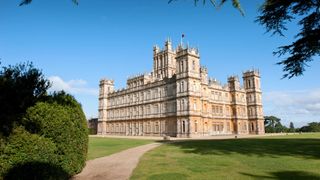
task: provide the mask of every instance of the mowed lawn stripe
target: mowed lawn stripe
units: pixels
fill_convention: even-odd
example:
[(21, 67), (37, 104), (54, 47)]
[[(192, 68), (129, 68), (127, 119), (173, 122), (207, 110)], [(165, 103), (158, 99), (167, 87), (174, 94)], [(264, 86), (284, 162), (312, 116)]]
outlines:
[(87, 160), (95, 159), (96, 158), (106, 156), (131, 148), (147, 144), (154, 142), (155, 141), (149, 140), (132, 139), (114, 138), (94, 137), (90, 137), (89, 140), (88, 155)]
[(163, 145), (145, 154), (135, 170), (131, 179), (164, 179), (168, 180), (173, 179), (264, 179), (320, 179), (320, 133), (305, 134), (247, 139), (213, 140), (187, 141)]

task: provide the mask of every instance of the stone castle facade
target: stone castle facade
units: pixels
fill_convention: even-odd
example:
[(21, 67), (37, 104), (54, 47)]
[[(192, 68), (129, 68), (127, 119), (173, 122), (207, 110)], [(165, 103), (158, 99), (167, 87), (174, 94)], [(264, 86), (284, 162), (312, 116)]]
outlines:
[(186, 137), (204, 136), (228, 134), (264, 134), (264, 124), (262, 104), (261, 98), (260, 77), (259, 71), (255, 70), (247, 71), (243, 73), (243, 85), (241, 87), (238, 76), (232, 76), (228, 78), (228, 84), (222, 85), (216, 80), (208, 78), (208, 73), (206, 68), (200, 66), (200, 57), (198, 49), (185, 46), (181, 44), (174, 50), (171, 41), (167, 40), (163, 49), (160, 49), (157, 45), (153, 49), (153, 71), (149, 74), (144, 74), (129, 78), (125, 89), (114, 91), (114, 84), (113, 80), (103, 79), (100, 82), (99, 107), (98, 134), (105, 135), (146, 136), (161, 136)]

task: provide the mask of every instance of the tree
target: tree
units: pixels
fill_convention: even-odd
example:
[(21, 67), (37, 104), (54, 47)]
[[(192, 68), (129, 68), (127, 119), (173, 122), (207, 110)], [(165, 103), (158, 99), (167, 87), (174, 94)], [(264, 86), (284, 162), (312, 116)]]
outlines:
[(277, 117), (273, 116), (266, 116), (264, 117), (265, 121), (264, 120), (265, 128), (265, 132), (268, 133), (272, 133), (287, 132), (287, 127), (283, 126), (280, 121), (281, 121), (281, 119)]
[[(22, 2), (18, 5), (21, 6), (26, 5), (31, 3), (33, 1), (31, 0), (22, 0)], [(72, 0), (73, 3), (77, 5), (78, 5), (78, 0)]]
[(289, 128), (289, 132), (295, 132), (295, 128), (293, 122), (290, 122)]
[(47, 89), (51, 86), (48, 80), (44, 78), (44, 76), (41, 71), (33, 67), (33, 63), (24, 63), (18, 64), (14, 66), (3, 67), (0, 70), (0, 135), (8, 136), (15, 125), (21, 124), (21, 120), (27, 109), (32, 106), (38, 101), (47, 95)]
[[(243, 16), (244, 14), (244, 12), (242, 8), (241, 7), (240, 1), (238, 0), (231, 0), (232, 2), (233, 7), (239, 10), (239, 11)], [(216, 3), (216, 0), (210, 0), (211, 4), (216, 7), (221, 7), (224, 3), (228, 1), (229, 0), (221, 0), (218, 6)], [(194, 0), (195, 7), (196, 5), (197, 7), (197, 3), (198, 4), (200, 0)], [(169, 4), (173, 2), (174, 1), (178, 1), (176, 0), (169, 0), (168, 2)], [(202, 0), (203, 6), (206, 2), (206, 0)]]
[(304, 132), (320, 132), (320, 122), (313, 122), (311, 123), (310, 123), (306, 126), (301, 127), (299, 130), (299, 131)]
[[(260, 15), (257, 17), (256, 22), (265, 27), (267, 32), (272, 32), (273, 35), (278, 34), (276, 35), (284, 36), (283, 32), (287, 30), (286, 23), (290, 22), (296, 19), (299, 19), (297, 24), (301, 27), (300, 31), (295, 35), (296, 40), (291, 44), (282, 46), (272, 54), (285, 58), (276, 64), (282, 65), (284, 73), (283, 78), (290, 78), (303, 75), (305, 69), (311, 61), (313, 61), (315, 57), (320, 55), (320, 0), (265, 0), (264, 4), (259, 8)], [(231, 0), (234, 7), (238, 9), (243, 14), (239, 0)], [(220, 0), (220, 6), (226, 2), (229, 0)], [(215, 0), (211, 0), (212, 3), (215, 7)], [(200, 0), (194, 0), (196, 5)], [(204, 5), (207, 0), (203, 0)], [(175, 0), (169, 0), (170, 3)]]
[(298, 18), (299, 18), (298, 25), (302, 27), (296, 36), (294, 37), (298, 39), (294, 42), (292, 44), (280, 47), (278, 51), (274, 52), (275, 55), (281, 56), (288, 55), (286, 58), (278, 63), (279, 65), (283, 65), (283, 71), (285, 71), (284, 78), (288, 77), (289, 78), (296, 76), (302, 75), (305, 70), (305, 67), (309, 65), (306, 63), (313, 61), (313, 57), (320, 55), (320, 0), (293, 0), (289, 1), (277, 0), (266, 0), (264, 4), (260, 9), (261, 15), (257, 17), (257, 22), (264, 26), (268, 32), (273, 32), (273, 34), (277, 34), (283, 36), (283, 31), (287, 30), (286, 23)]

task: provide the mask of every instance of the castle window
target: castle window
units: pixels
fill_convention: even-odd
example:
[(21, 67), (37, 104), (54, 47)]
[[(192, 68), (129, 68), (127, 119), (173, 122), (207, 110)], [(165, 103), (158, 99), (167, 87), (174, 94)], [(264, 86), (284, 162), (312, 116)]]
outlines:
[(244, 125), (243, 130), (247, 131), (248, 130), (247, 126), (247, 122), (244, 122)]
[(155, 105), (154, 108), (154, 114), (157, 114), (158, 112), (158, 105)]
[(148, 105), (147, 108), (147, 114), (151, 114), (150, 109), (150, 105)]
[(183, 122), (182, 120), (182, 133), (185, 133), (186, 128), (185, 125), (186, 125), (184, 120)]
[(147, 132), (150, 133), (151, 131), (151, 126), (150, 122), (148, 122), (147, 127)]
[(224, 127), (223, 128), (223, 124), (220, 123), (218, 126), (220, 132), (222, 132)]
[(155, 124), (155, 132), (158, 133), (159, 133), (159, 123), (157, 121)]
[(183, 107), (185, 106), (184, 103), (185, 105), (184, 100), (183, 98), (181, 101), (181, 110), (182, 110), (186, 109)]
[(181, 61), (180, 65), (181, 63), (180, 68), (180, 72), (183, 72), (184, 68), (183, 65), (183, 61)]
[[(197, 110), (197, 106), (196, 102), (194, 102), (193, 107), (194, 111), (196, 111)], [(194, 99), (194, 101), (195, 101), (195, 100)]]
[(147, 98), (149, 101), (151, 94), (150, 89), (147, 93)]
[(192, 66), (192, 70), (195, 71), (195, 61), (193, 59)]
[(184, 82), (182, 81), (181, 83), (180, 92), (184, 92)]
[(195, 121), (195, 132), (199, 131), (198, 130), (198, 123), (199, 122)]
[(154, 89), (153, 98), (154, 100), (157, 96), (158, 92), (157, 88), (155, 91)]

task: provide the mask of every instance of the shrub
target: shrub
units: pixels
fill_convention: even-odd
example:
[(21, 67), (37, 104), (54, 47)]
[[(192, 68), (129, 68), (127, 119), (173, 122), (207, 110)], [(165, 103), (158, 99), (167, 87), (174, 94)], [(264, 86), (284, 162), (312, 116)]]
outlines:
[(8, 137), (6, 142), (2, 142), (0, 160), (0, 175), (6, 179), (68, 179), (68, 174), (61, 169), (55, 164), (58, 164), (58, 159), (56, 153), (57, 148), (55, 144), (49, 139), (35, 134), (31, 134), (25, 130), (21, 127), (19, 127), (14, 129), (10, 136)]
[[(88, 139), (88, 135), (86, 121), (85, 116), (80, 105), (76, 102), (72, 96), (63, 94), (58, 98), (60, 99), (66, 97), (66, 101), (74, 102), (66, 104), (64, 103), (58, 105), (59, 101), (40, 102), (35, 105), (27, 110), (27, 113), (23, 121), (26, 128), (29, 132), (38, 134), (47, 138), (50, 138), (56, 145), (57, 149), (56, 153), (58, 156), (58, 166), (59, 166), (70, 175), (73, 175), (81, 171), (85, 164), (87, 153)], [(52, 99), (57, 98), (53, 96)]]

